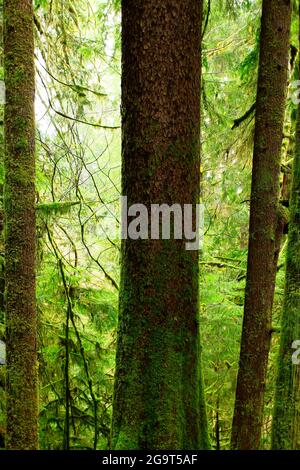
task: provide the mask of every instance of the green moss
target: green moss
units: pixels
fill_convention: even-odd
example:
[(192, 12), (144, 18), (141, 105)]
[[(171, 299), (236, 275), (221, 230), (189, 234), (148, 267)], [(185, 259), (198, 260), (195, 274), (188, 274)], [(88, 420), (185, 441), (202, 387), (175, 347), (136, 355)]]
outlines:
[(6, 333), (7, 355), (7, 410), (6, 449), (37, 449), (38, 396), (37, 389), (38, 377), (37, 370), (35, 290), (35, 189), (34, 185), (35, 163), (34, 146), (35, 136), (34, 113), (34, 53), (33, 30), (33, 14), (31, 2), (18, 2), (7, 0), (5, 4), (4, 13), (5, 38), (4, 57), (6, 87), (5, 124), (5, 183), (4, 187), (5, 233), (6, 256), (5, 263)]
[[(287, 77), (291, 7), (291, 2), (263, 2), (261, 30), (259, 74), (258, 80), (252, 179), (249, 238), (248, 263), (239, 371), (238, 375), (235, 406), (232, 430), (232, 449), (237, 450), (259, 450), (263, 416), (264, 392), (267, 373), (268, 357), (270, 345), (270, 328), (276, 277), (276, 270), (281, 236), (278, 211), (280, 163)], [(280, 30), (280, 34), (273, 33)]]
[(296, 371), (297, 366), (292, 364), (292, 355), (293, 351), (291, 347), (293, 341), (300, 338), (300, 110), (299, 108), (297, 121), (295, 155), (293, 169), (293, 179), (291, 195), (289, 221), (289, 230), (286, 260), (286, 271), (285, 288), (282, 318), (280, 346), (278, 358), (278, 367), (276, 383), (272, 430), (272, 449), (295, 450), (300, 450), (300, 424), (299, 413), (295, 411), (300, 399), (300, 378)]

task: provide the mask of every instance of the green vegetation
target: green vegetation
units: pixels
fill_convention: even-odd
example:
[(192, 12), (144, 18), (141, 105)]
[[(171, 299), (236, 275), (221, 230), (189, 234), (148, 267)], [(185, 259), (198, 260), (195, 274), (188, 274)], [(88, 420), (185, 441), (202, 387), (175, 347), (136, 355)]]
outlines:
[[(149, 0), (124, 2), (122, 17), (120, 0), (34, 0), (32, 14), (23, 12), (21, 24), (34, 25), (36, 75), (35, 130), (32, 105), (33, 68), (33, 48), (17, 45), (13, 41), (0, 49), (0, 80), (5, 76), (9, 98), (0, 108), (0, 448), (39, 448), (44, 450), (206, 448), (226, 450), (233, 448), (300, 449), (299, 387), (300, 367), (292, 364), (292, 342), (300, 339), (299, 282), (299, 145), (300, 126), (293, 82), (299, 78), (299, 2), (293, 0), (288, 70), (286, 64), (287, 53), (275, 32), (261, 36), (262, 0), (203, 0), (202, 43), (200, 48), (200, 3), (195, 0)], [(186, 251), (181, 241), (120, 241), (120, 194), (128, 195), (128, 203), (203, 203), (205, 210), (204, 243), (199, 253)], [(254, 399), (257, 388), (237, 403), (236, 396), (244, 312), (250, 319), (244, 328), (244, 338), (252, 338), (251, 372), (253, 381), (261, 378), (259, 397)], [(269, 244), (248, 250), (250, 202), (262, 192), (267, 198), (257, 200), (261, 238)], [(258, 260), (251, 279), (267, 283), (260, 303), (245, 307), (245, 289), (249, 279), (249, 251)], [(21, 273), (30, 254), (36, 277), (36, 309), (32, 302), (29, 323), (18, 321), (23, 296), (34, 301), (34, 286)], [(257, 85), (260, 68), (270, 66), (261, 60), (262, 49), (278, 52), (280, 65), (272, 61), (258, 98)], [(16, 383), (31, 377), (32, 409), (15, 406), (22, 394)], [(0, 15), (6, 17), (6, 24), (18, 15), (16, 4), (30, 7), (31, 0), (5, 2), (12, 11), (4, 11), (0, 0)], [(254, 141), (261, 166), (257, 187), (251, 197)], [(242, 429), (242, 417), (253, 416), (247, 438), (232, 437), (232, 430)], [(272, 134), (255, 132), (255, 116), (273, 126)], [(274, 19), (281, 24), (277, 8), (290, 3), (274, 0)], [(162, 7), (176, 4), (170, 18)], [(17, 409), (18, 425), (10, 418)], [(202, 56), (202, 82), (200, 87), (200, 61)], [(33, 169), (35, 131), (35, 176)], [(126, 36), (121, 37), (122, 20)], [(5, 392), (5, 376), (10, 384)], [(28, 345), (33, 345), (28, 359)]]

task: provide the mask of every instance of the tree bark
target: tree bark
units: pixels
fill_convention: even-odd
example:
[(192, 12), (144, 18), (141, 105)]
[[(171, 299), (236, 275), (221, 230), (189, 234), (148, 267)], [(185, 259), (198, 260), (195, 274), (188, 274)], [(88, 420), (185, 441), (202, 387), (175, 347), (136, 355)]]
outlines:
[(242, 333), (240, 358), (232, 434), (232, 449), (258, 449), (260, 444), (261, 430), (263, 415), (263, 400), (271, 333), (272, 309), (274, 294), (280, 227), (282, 223), (278, 204), (279, 192), (280, 161), (285, 101), (287, 80), (289, 41), (291, 16), (291, 2), (287, 0), (263, 0), (261, 31), (259, 72), (257, 96), (250, 214), (249, 245), (243, 328)]
[[(295, 340), (300, 340), (300, 103), (298, 109), (296, 128), (296, 138), (294, 156), (291, 197), (290, 202), (290, 216), (286, 259), (285, 288), (281, 327), (280, 348), (279, 352), (272, 427), (272, 450), (300, 450), (300, 386), (299, 365), (293, 364), (292, 357), (293, 352), (292, 345)], [(299, 8), (299, 45), (300, 43), (300, 6)], [(300, 62), (299, 64), (299, 77), (300, 75)]]
[[(208, 447), (208, 440), (200, 361), (198, 286), (198, 251), (186, 251), (185, 240), (129, 240), (124, 240), (122, 248), (122, 266), (116, 372), (113, 407), (112, 438), (111, 446), (115, 449), (195, 449)], [(128, 196), (128, 204), (141, 203), (150, 208), (150, 204), (197, 204), (199, 196), (200, 155), (200, 125), (201, 23), (202, 2), (197, 0), (122, 0), (122, 26), (123, 72), (122, 95), (123, 139), (123, 195)]]
[(34, 106), (35, 84), (34, 61), (33, 11), (31, 0), (4, 0), (4, 62), (6, 87), (5, 124), (5, 184), (4, 195), (5, 217), (5, 266), (7, 343), (7, 418), (6, 449), (38, 449), (37, 429), (38, 403), (37, 392), (36, 312), (35, 303), (35, 129)]

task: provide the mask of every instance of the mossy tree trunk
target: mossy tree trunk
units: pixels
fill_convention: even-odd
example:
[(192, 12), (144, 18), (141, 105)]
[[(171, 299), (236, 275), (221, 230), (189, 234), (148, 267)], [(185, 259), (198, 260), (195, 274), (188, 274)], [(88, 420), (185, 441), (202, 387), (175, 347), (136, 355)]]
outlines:
[[(292, 357), (293, 352), (292, 345), (295, 340), (300, 340), (300, 104), (298, 108), (296, 131), (296, 138), (293, 168), (293, 178), (290, 205), (290, 214), (288, 240), (286, 259), (286, 267), (285, 288), (281, 327), (280, 348), (279, 352), (272, 428), (272, 450), (300, 450), (300, 386), (299, 365), (293, 364)], [(299, 7), (299, 45), (300, 43), (300, 5)], [(300, 62), (299, 64), (299, 77), (300, 75)]]
[(232, 449), (258, 449), (260, 444), (261, 428), (262, 424), (264, 391), (271, 334), (272, 310), (275, 284), (277, 257), (278, 257), (281, 219), (279, 215), (279, 187), (280, 161), (288, 67), (288, 59), (291, 13), (291, 2), (286, 0), (263, 0), (261, 31), (259, 72), (257, 96), (253, 165), (250, 217), (248, 264), (245, 297), (244, 317), (241, 344), (240, 361), (237, 384), (232, 434)]
[[(119, 322), (111, 446), (115, 449), (195, 449), (208, 447), (207, 428), (201, 374), (198, 311), (198, 251), (186, 251), (184, 240), (128, 240), (123, 242)], [(138, 202), (150, 208), (150, 204), (197, 204), (199, 195), (199, 166), (201, 28), (202, 2), (198, 0), (122, 0), (122, 25), (123, 71), (122, 94), (123, 134), (123, 194), (128, 197), (128, 206)]]
[(38, 412), (37, 383), (36, 320), (35, 295), (35, 130), (34, 107), (35, 82), (34, 63), (33, 10), (31, 0), (4, 0), (4, 57), (6, 89), (5, 122), (5, 180), (4, 197), (5, 219), (5, 266), (7, 343), (7, 416), (6, 449), (37, 449), (37, 418)]

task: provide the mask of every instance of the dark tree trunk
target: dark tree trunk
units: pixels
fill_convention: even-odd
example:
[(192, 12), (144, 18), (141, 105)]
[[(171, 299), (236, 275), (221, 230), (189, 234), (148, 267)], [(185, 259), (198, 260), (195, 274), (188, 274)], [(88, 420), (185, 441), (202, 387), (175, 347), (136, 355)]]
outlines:
[[(299, 365), (293, 364), (292, 357), (293, 352), (292, 345), (295, 340), (300, 340), (300, 104), (298, 108), (296, 131), (296, 139), (294, 156), (292, 189), (290, 203), (290, 212), (289, 229), (286, 262), (286, 271), (284, 299), (282, 317), (280, 347), (278, 361), (278, 370), (276, 383), (274, 407), (272, 426), (272, 450), (300, 450), (300, 418), (299, 414), (300, 396), (300, 388)], [(300, 7), (299, 9), (299, 35), (300, 33)], [(300, 75), (300, 63), (299, 65), (299, 77)]]
[(38, 445), (37, 438), (37, 418), (38, 412), (37, 381), (36, 320), (35, 297), (35, 131), (34, 106), (35, 82), (34, 63), (33, 14), (32, 0), (4, 0), (4, 42), (6, 94), (5, 119), (5, 255), (6, 265), (5, 269), (7, 340), (7, 422), (6, 445), (7, 449), (36, 449)]
[[(112, 449), (189, 449), (206, 448), (208, 444), (206, 417), (201, 376), (198, 307), (198, 251), (186, 251), (184, 240), (128, 240), (123, 242), (119, 323), (112, 431)], [(198, 0), (122, 0), (123, 13), (123, 73), (122, 96), (123, 130), (123, 195), (128, 196), (128, 205), (143, 203), (149, 208), (150, 204), (197, 204), (199, 195), (200, 67), (201, 18), (202, 2)]]
[(248, 265), (245, 297), (244, 318), (241, 345), (240, 362), (237, 385), (232, 435), (232, 449), (258, 449), (260, 444), (261, 428), (262, 424), (264, 391), (271, 334), (272, 311), (281, 225), (281, 218), (278, 203), (281, 147), (287, 79), (289, 42), (291, 14), (291, 2), (286, 0), (263, 0), (259, 71), (256, 110), (256, 115), (250, 217)]

